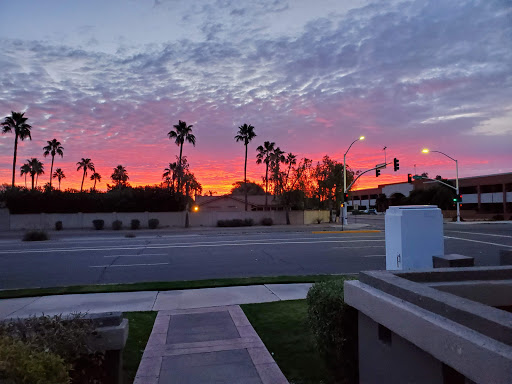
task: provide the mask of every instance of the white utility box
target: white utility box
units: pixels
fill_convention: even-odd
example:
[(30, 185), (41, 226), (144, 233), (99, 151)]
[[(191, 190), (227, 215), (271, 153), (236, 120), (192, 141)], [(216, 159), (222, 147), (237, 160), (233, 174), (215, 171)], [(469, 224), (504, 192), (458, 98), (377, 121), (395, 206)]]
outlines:
[(442, 212), (437, 206), (423, 205), (416, 206), (392, 206), (386, 211), (385, 218), (386, 266), (386, 270), (410, 270), (429, 269), (433, 268), (433, 262), (432, 257), (444, 255), (443, 221)]

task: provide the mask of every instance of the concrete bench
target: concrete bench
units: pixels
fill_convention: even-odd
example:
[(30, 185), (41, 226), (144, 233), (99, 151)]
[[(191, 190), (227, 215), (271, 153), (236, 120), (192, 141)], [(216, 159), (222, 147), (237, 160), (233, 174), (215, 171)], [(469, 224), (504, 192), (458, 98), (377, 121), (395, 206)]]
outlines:
[(433, 256), (433, 268), (442, 268), (463, 267), (470, 267), (474, 266), (474, 258), (472, 257), (462, 255), (458, 254), (447, 254), (449, 255), (437, 256)]

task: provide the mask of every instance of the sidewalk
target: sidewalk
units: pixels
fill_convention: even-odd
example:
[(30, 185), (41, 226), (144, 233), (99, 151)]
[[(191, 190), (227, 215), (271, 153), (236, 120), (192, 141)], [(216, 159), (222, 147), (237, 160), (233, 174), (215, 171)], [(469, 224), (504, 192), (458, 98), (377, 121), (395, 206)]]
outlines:
[(0, 300), (0, 319), (17, 318), (39, 315), (69, 314), (79, 312), (95, 313), (121, 311), (159, 311), (138, 369), (134, 384), (197, 384), (201, 383), (252, 384), (287, 384), (288, 382), (246, 317), (239, 304), (270, 302), (284, 300), (305, 299), (311, 283), (295, 284), (273, 284), (186, 290), (84, 294), (61, 295)]

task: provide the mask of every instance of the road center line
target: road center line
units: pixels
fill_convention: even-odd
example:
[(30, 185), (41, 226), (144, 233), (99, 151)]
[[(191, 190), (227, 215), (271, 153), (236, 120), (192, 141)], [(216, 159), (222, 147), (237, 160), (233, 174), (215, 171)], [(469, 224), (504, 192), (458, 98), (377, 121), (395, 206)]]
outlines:
[(163, 265), (167, 265), (171, 263), (142, 263), (140, 264), (128, 264), (124, 265), (120, 264), (118, 265), (105, 265), (91, 266), (88, 267), (92, 268), (102, 268), (121, 267), (126, 267), (145, 266)]
[(362, 242), (366, 243), (371, 242), (385, 242), (384, 238), (380, 239), (339, 240), (298, 241), (277, 241), (257, 242), (235, 243), (228, 243), (222, 244), (214, 243), (175, 245), (177, 244), (165, 245), (153, 245), (143, 246), (121, 247), (109, 247), (87, 248), (60, 248), (46, 249), (16, 250), (0, 251), (0, 254), (12, 254), (35, 253), (62, 252), (104, 251), (118, 251), (152, 249), (192, 248), (207, 247), (247, 246), (264, 245), (306, 244), (333, 243), (358, 243)]
[(466, 241), (480, 243), (485, 244), (498, 246), (503, 247), (512, 248), (512, 246), (510, 245), (501, 244), (497, 243), (481, 241), (477, 240), (462, 238), (452, 237), (448, 236), (444, 236), (444, 238), (449, 239), (461, 240)]
[(126, 257), (135, 257), (154, 256), (166, 256), (169, 254), (165, 253), (156, 253), (152, 254), (146, 254), (128, 255), (113, 255), (103, 256), (106, 258)]

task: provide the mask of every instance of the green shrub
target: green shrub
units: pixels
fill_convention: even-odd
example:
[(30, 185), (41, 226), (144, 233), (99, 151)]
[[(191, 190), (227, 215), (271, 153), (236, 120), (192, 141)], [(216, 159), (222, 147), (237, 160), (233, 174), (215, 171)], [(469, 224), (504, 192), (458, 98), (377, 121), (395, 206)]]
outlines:
[(49, 352), (34, 350), (32, 346), (6, 336), (0, 336), (0, 382), (23, 384), (66, 384), (70, 382), (70, 378), (68, 372), (71, 367), (65, 363), (62, 358), (53, 353)]
[(148, 222), (148, 227), (151, 229), (155, 229), (157, 228), (159, 224), (159, 220), (154, 218), (153, 219), (149, 219)]
[(58, 232), (59, 231), (63, 229), (63, 225), (62, 221), (57, 221), (55, 224), (55, 228)]
[(344, 279), (316, 283), (312, 286), (307, 294), (308, 314), (308, 323), (315, 337), (318, 349), (324, 357), (328, 366), (339, 379), (349, 383), (358, 382), (358, 343), (357, 310), (344, 303), (343, 288)]
[(0, 336), (7, 336), (31, 346), (35, 351), (48, 351), (62, 357), (67, 363), (71, 363), (75, 361), (82, 355), (91, 353), (92, 351), (89, 346), (89, 339), (94, 333), (95, 327), (92, 320), (84, 319), (81, 314), (76, 314), (71, 317), (64, 319), (60, 315), (50, 316), (31, 317), (24, 319), (19, 319), (8, 322), (0, 322)]
[(273, 225), (273, 221), (272, 218), (263, 218), (261, 221), (261, 225), (266, 226), (271, 226)]
[(102, 230), (104, 227), (104, 220), (98, 219), (94, 220), (93, 221), (93, 225), (96, 230)]
[(116, 221), (113, 221), (112, 225), (112, 229), (115, 230), (120, 230), (122, 227), (122, 221), (118, 220), (114, 220)]
[(39, 230), (32, 230), (34, 231), (29, 231), (25, 233), (22, 240), (25, 241), (44, 241), (49, 240), (49, 236), (48, 235), (45, 231)]
[(136, 219), (132, 219), (131, 222), (131, 228), (132, 230), (136, 230), (140, 228), (140, 220)]

